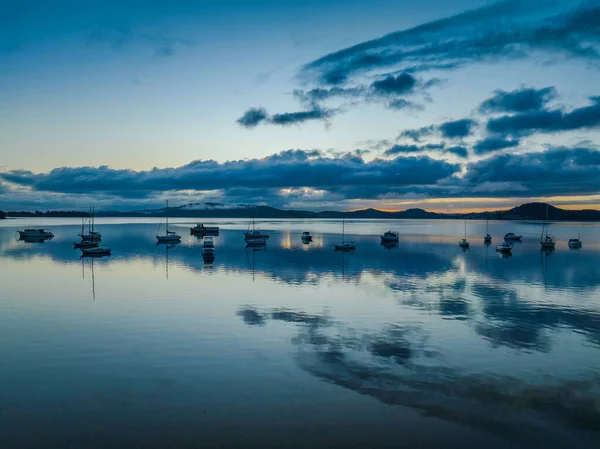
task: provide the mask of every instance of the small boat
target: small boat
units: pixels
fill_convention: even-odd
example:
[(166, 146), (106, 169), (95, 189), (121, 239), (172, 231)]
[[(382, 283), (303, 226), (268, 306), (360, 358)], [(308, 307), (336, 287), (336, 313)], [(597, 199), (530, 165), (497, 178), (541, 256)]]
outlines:
[(521, 241), (522, 237), (521, 235), (517, 235), (511, 232), (509, 233), (508, 233), (504, 236), (504, 240), (511, 241)]
[(390, 230), (381, 235), (381, 241), (384, 242), (398, 242), (399, 240), (399, 233)]
[(356, 249), (356, 245), (351, 241), (345, 242), (344, 238), (345, 236), (345, 212), (342, 217), (342, 242), (339, 244), (334, 244), (334, 247), (335, 251), (353, 251)]
[(459, 241), (458, 245), (462, 248), (464, 249), (469, 248), (470, 245), (466, 238), (466, 219), (464, 223), (465, 229), (465, 237)]
[(504, 241), (502, 242), (496, 246), (496, 251), (501, 252), (510, 252), (512, 249), (512, 244), (511, 246), (509, 242)]
[(575, 238), (569, 239), (568, 244), (569, 247), (572, 248), (581, 248), (582, 246), (582, 242), (579, 237), (577, 238)]
[(166, 233), (162, 235), (156, 235), (156, 237), (159, 243), (164, 243), (177, 242), (181, 240), (181, 236), (177, 234), (177, 233), (173, 231), (169, 231), (168, 226), (168, 199), (166, 202), (165, 214), (166, 222)]
[(303, 232), (301, 238), (303, 242), (311, 242), (313, 237), (312, 236), (310, 232)]
[(492, 240), (492, 236), (489, 233), (489, 220), (486, 220), (486, 234), (484, 238), (484, 243), (486, 244), (490, 244)]
[(266, 246), (267, 242), (267, 238), (254, 238), (246, 240), (246, 247), (255, 247)]
[(197, 225), (191, 228), (190, 227), (190, 232), (192, 235), (203, 234), (201, 235), (208, 234), (219, 234), (219, 230), (220, 231), (218, 226), (206, 226), (203, 224), (197, 224)]
[[(255, 228), (255, 212), (252, 218), (249, 223), (248, 230), (244, 233), (244, 237), (247, 242), (254, 240), (265, 240), (269, 238), (269, 234), (260, 230)], [(252, 227), (252, 229), (249, 228)]]
[(42, 229), (27, 228), (22, 231), (18, 231), (21, 239), (46, 239), (54, 237), (54, 235), (52, 232)]
[[(546, 203), (546, 216), (544, 221), (540, 238), (540, 242), (542, 249), (547, 249), (555, 247), (555, 242), (554, 238), (548, 235), (548, 203)], [(545, 236), (543, 235), (545, 230)]]
[(93, 206), (90, 209), (90, 221), (88, 233), (84, 233), (84, 222), (82, 217), (82, 230), (79, 235), (83, 241), (97, 241), (101, 240), (101, 234), (94, 230), (95, 224), (95, 210)]
[(99, 242), (96, 240), (83, 240), (80, 242), (73, 242), (74, 246), (74, 248), (94, 248), (99, 246)]
[(87, 256), (99, 256), (110, 255), (111, 253), (111, 249), (112, 248), (96, 246), (98, 247), (86, 248), (80, 248), (82, 255)]

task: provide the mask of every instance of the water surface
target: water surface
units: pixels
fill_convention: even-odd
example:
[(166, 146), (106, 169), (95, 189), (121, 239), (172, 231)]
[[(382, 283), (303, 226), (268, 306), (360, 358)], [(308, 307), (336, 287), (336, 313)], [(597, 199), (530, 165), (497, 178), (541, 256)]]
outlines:
[[(463, 221), (414, 220), (347, 221), (347, 238), (356, 242), (356, 253), (333, 252), (333, 244), (341, 241), (341, 223), (336, 220), (261, 221), (258, 225), (272, 233), (266, 249), (246, 249), (242, 238), (248, 222), (238, 220), (209, 220), (222, 227), (213, 264), (202, 261), (201, 240), (189, 234), (190, 220), (175, 219), (172, 227), (183, 235), (181, 244), (171, 247), (155, 244), (157, 221), (137, 219), (98, 219), (98, 229), (114, 252), (110, 258), (81, 259), (71, 244), (80, 230), (76, 219), (24, 219), (0, 221), (0, 448), (337, 447), (561, 447), (598, 448), (600, 440), (600, 225), (556, 222), (549, 229), (557, 239), (557, 250), (546, 254), (539, 249), (540, 223), (490, 222), (493, 246), (484, 246), (485, 222), (468, 222), (467, 230), (471, 248), (464, 252), (456, 244), (465, 231)], [(56, 237), (41, 244), (16, 241), (15, 229), (42, 225), (52, 230)], [(500, 258), (493, 249), (505, 232), (523, 233), (524, 242), (516, 244), (511, 258)], [(390, 228), (402, 233), (398, 247), (381, 247), (378, 236)], [(565, 242), (580, 233), (585, 246), (571, 251)], [(299, 236), (307, 229), (315, 236), (312, 244), (304, 246)]]

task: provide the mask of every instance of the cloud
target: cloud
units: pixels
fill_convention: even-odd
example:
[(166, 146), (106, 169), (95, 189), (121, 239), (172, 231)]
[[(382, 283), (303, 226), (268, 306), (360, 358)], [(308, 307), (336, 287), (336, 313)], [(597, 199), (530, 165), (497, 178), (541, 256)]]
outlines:
[(358, 87), (344, 88), (337, 87), (329, 88), (316, 88), (306, 91), (298, 89), (294, 90), (293, 94), (296, 99), (305, 104), (312, 105), (316, 103), (323, 102), (333, 98), (346, 98), (359, 97), (365, 94), (366, 90), (364, 86), (356, 86)]
[(436, 131), (436, 127), (432, 125), (414, 129), (410, 129), (402, 131), (399, 136), (401, 138), (408, 138), (413, 140), (416, 142), (420, 142), (423, 137), (430, 135)]
[(265, 108), (249, 108), (237, 121), (237, 123), (246, 128), (251, 128), (255, 127), (264, 121), (268, 120), (268, 114)]
[(443, 123), (439, 126), (439, 130), (443, 137), (452, 139), (455, 138), (462, 138), (467, 136), (471, 133), (472, 129), (476, 126), (477, 122), (471, 119), (461, 119), (459, 120), (451, 121)]
[(413, 90), (417, 83), (417, 81), (411, 74), (403, 73), (395, 77), (390, 75), (380, 80), (372, 82), (371, 87), (375, 93), (385, 95), (404, 95), (409, 93)]
[(1, 180), (34, 190), (70, 194), (107, 194), (131, 198), (146, 198), (159, 192), (172, 191), (220, 191), (226, 195), (238, 195), (269, 198), (276, 195), (276, 189), (305, 188), (337, 192), (354, 189), (370, 191), (373, 196), (391, 191), (435, 184), (442, 179), (457, 173), (460, 169), (459, 165), (423, 156), (401, 157), (391, 160), (374, 159), (368, 162), (353, 152), (337, 157), (328, 156), (319, 151), (288, 150), (264, 158), (223, 162), (197, 160), (177, 168), (152, 169), (147, 171), (119, 170), (104, 166), (97, 167), (57, 168), (47, 173), (35, 173), (24, 170), (13, 170), (0, 173)]
[[(595, 194), (600, 190), (600, 151), (587, 148), (569, 148), (559, 147), (537, 153), (515, 154), (500, 154), (484, 160), (468, 164), (465, 179), (465, 188), (472, 190), (486, 183), (506, 183), (507, 188), (502, 195), (526, 196), (578, 195)], [(508, 186), (515, 186), (514, 190)]]
[(524, 88), (512, 91), (496, 90), (494, 96), (482, 102), (478, 109), (481, 113), (504, 112), (524, 112), (538, 110), (542, 108), (550, 101), (556, 97), (556, 90), (553, 86), (540, 89), (528, 88)]
[(516, 139), (512, 140), (496, 137), (489, 137), (485, 139), (478, 142), (473, 145), (473, 150), (474, 148), (476, 154), (482, 154), (499, 150), (509, 148), (515, 147), (519, 145), (519, 140)]
[(283, 126), (301, 123), (312, 120), (324, 120), (330, 118), (335, 112), (334, 110), (317, 107), (313, 107), (312, 109), (306, 111), (302, 111), (287, 113), (282, 113), (271, 115), (270, 123)]
[(587, 129), (600, 127), (600, 96), (594, 96), (589, 98), (592, 104), (588, 106), (579, 107), (567, 112), (558, 109), (552, 110), (542, 110), (526, 112), (518, 114), (508, 115), (492, 119), (487, 122), (487, 130), (493, 133), (512, 135), (527, 135), (535, 132), (548, 133), (581, 129)]
[(600, 21), (600, 6), (595, 2), (532, 2), (524, 0), (508, 0), (393, 33), (328, 54), (305, 65), (302, 70), (303, 78), (330, 85), (340, 85), (365, 72), (395, 69), (413, 73), (434, 70), (447, 70), (482, 61), (522, 58), (537, 52), (544, 52), (549, 59), (557, 54), (572, 58), (599, 59), (596, 45), (600, 40), (600, 29), (596, 26)]
[(466, 147), (462, 146), (454, 146), (446, 148), (446, 151), (455, 155), (462, 158), (467, 158), (468, 156), (468, 151)]

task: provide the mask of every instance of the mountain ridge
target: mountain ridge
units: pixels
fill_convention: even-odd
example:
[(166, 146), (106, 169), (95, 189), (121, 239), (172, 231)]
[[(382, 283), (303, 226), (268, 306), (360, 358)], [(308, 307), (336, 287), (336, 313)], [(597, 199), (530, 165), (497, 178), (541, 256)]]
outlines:
[[(347, 218), (364, 219), (482, 219), (505, 220), (543, 220), (546, 215), (546, 203), (535, 202), (522, 204), (508, 210), (460, 213), (440, 213), (427, 211), (419, 208), (412, 208), (401, 211), (384, 211), (373, 208), (345, 212)], [(299, 218), (341, 218), (344, 212), (336, 211), (323, 211), (319, 212), (290, 209), (279, 209), (269, 206), (250, 206), (231, 208), (186, 209), (185, 206), (169, 207), (169, 216), (175, 218), (247, 218), (254, 215), (258, 218), (286, 219)], [(600, 221), (600, 210), (591, 209), (569, 210), (548, 205), (548, 219), (554, 221)], [(76, 217), (87, 216), (88, 212), (72, 211), (51, 211), (41, 212), (14, 211), (5, 213), (6, 217)], [(165, 208), (160, 209), (133, 211), (100, 211), (96, 212), (96, 217), (163, 217)]]

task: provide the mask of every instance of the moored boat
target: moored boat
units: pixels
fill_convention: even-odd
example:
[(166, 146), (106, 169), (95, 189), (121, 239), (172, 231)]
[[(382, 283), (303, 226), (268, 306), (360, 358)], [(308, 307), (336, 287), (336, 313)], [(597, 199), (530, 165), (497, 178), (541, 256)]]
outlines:
[(389, 230), (390, 231), (387, 231), (380, 237), (382, 242), (398, 242), (399, 240), (399, 234), (400, 233)]
[(94, 248), (99, 246), (99, 242), (96, 240), (83, 240), (80, 242), (73, 242), (75, 248)]
[(181, 240), (181, 236), (177, 234), (177, 233), (173, 231), (169, 231), (168, 224), (168, 199), (166, 202), (165, 214), (166, 222), (165, 234), (160, 235), (156, 234), (157, 241), (160, 243), (168, 243), (177, 242)]
[(569, 247), (572, 248), (581, 248), (582, 246), (582, 242), (579, 237), (577, 238), (575, 238), (569, 239), (568, 244)]
[(464, 226), (464, 238), (460, 240), (458, 244), (461, 248), (465, 249), (469, 248), (470, 244), (467, 240), (466, 237), (466, 221), (465, 219)]
[(84, 248), (80, 248), (82, 255), (89, 256), (98, 256), (111, 255), (111, 249), (112, 248), (96, 246), (98, 247)]
[(521, 235), (517, 235), (511, 232), (510, 232), (506, 234), (505, 233), (504, 240), (511, 241), (521, 241), (522, 237)]
[(510, 252), (512, 249), (512, 244), (511, 246), (509, 242), (503, 241), (496, 246), (496, 251), (501, 252)]
[(353, 251), (357, 248), (353, 241), (345, 241), (345, 212), (342, 216), (342, 242), (339, 244), (334, 244), (334, 250), (337, 251)]
[(38, 228), (27, 228), (22, 231), (18, 231), (20, 238), (25, 239), (30, 239), (51, 238), (55, 235), (53, 233), (44, 229)]
[(312, 241), (312, 237), (313, 238), (310, 232), (303, 232), (301, 238), (303, 242), (308, 242)]
[[(546, 216), (544, 221), (540, 238), (540, 242), (542, 249), (549, 249), (555, 247), (555, 242), (554, 238), (548, 235), (548, 205), (546, 202)], [(545, 236), (543, 235), (545, 230)]]
[(484, 243), (486, 244), (490, 244), (492, 241), (492, 237), (489, 233), (489, 220), (486, 220), (486, 234), (484, 238)]
[(203, 224), (197, 224), (197, 225), (191, 228), (190, 227), (190, 232), (192, 235), (203, 234), (219, 234), (220, 230), (218, 226), (206, 226)]

